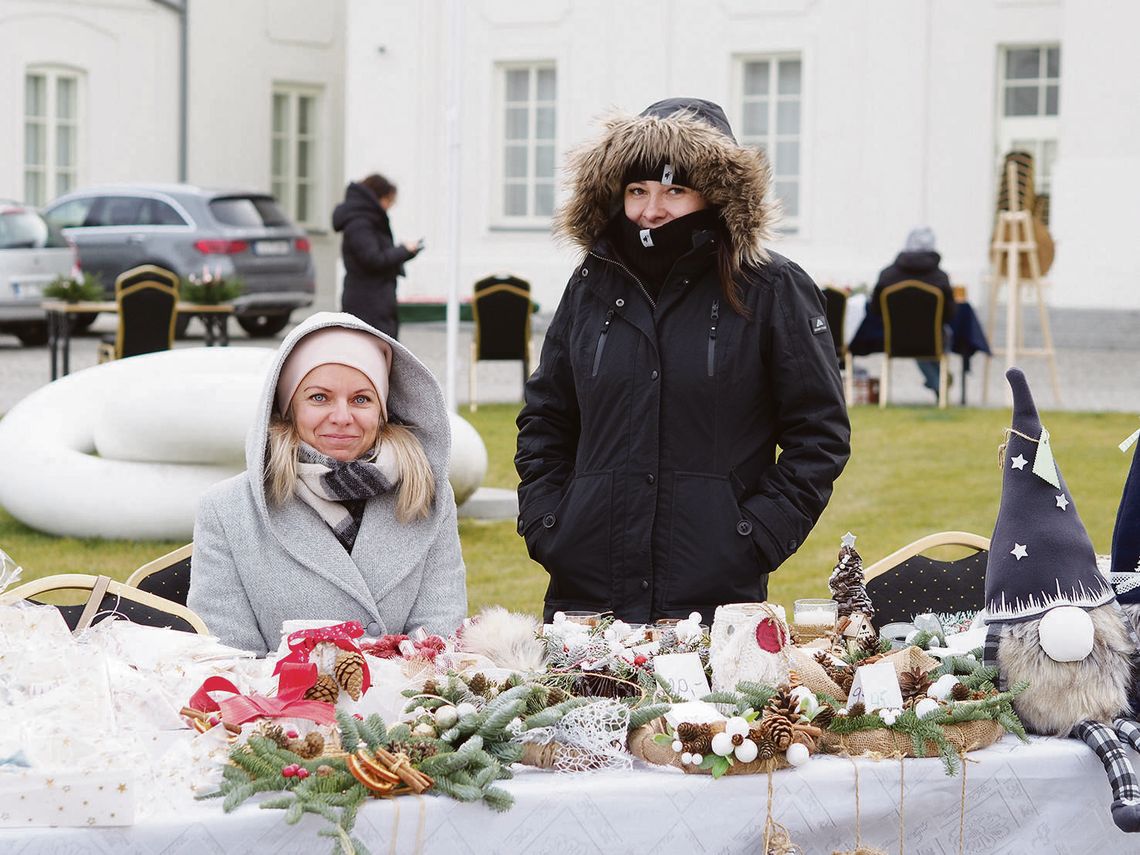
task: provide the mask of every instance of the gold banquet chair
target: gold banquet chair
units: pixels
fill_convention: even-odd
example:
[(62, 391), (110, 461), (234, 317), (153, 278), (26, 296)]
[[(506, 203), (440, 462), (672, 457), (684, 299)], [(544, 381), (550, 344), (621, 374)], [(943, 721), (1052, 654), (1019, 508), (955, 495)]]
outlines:
[(937, 287), (918, 280), (907, 280), (885, 287), (879, 296), (884, 332), (884, 357), (879, 406), (885, 408), (889, 396), (892, 358), (901, 358), (937, 361), (940, 367), (939, 374), (938, 408), (946, 408), (949, 372), (949, 359), (945, 349), (944, 332), (942, 322), (945, 294)]
[(115, 298), (118, 305), (118, 329), (115, 337), (105, 337), (99, 346), (99, 363), (131, 356), (172, 349), (175, 336), (180, 280), (175, 273), (154, 265), (141, 265), (125, 272), (115, 280)]
[(187, 604), (190, 579), (193, 543), (190, 543), (141, 566), (128, 577), (125, 584), (183, 606)]
[[(983, 536), (961, 531), (943, 531), (923, 537), (903, 547), (865, 569), (865, 587), (875, 609), (875, 625), (880, 626), (893, 622), (910, 622), (916, 614), (935, 613), (976, 612), (984, 606), (985, 576), (990, 540)], [(966, 547), (968, 554), (955, 560), (939, 560), (922, 554), (938, 547)]]
[[(59, 610), (68, 626), (74, 632), (80, 632), (113, 615), (138, 624), (206, 635), (210, 633), (200, 617), (186, 607), (114, 580), (109, 577), (84, 574), (59, 574), (30, 581), (0, 595), (0, 605), (7, 605), (21, 600), (54, 606)], [(76, 591), (89, 593), (85, 603), (78, 605), (61, 605), (44, 601), (43, 596), (50, 594)]]
[(534, 307), (530, 297), (531, 290), (529, 282), (510, 274), (496, 274), (477, 281), (473, 287), (472, 310), (475, 327), (471, 347), (469, 374), (469, 405), (472, 412), (477, 410), (477, 366), (479, 361), (521, 361), (523, 385), (529, 377), (533, 359), (531, 333), (531, 315)]
[(845, 400), (848, 406), (852, 405), (854, 398), (854, 372), (852, 356), (847, 346), (845, 325), (848, 296), (843, 290), (828, 286), (821, 289), (825, 299), (825, 307), (827, 320), (835, 347), (837, 359), (843, 376)]

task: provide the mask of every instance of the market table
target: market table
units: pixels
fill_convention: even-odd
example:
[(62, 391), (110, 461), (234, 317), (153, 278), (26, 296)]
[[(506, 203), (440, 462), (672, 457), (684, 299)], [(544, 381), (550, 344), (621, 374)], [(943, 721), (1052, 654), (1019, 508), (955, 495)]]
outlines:
[[(975, 311), (969, 302), (956, 302), (957, 309), (949, 325), (953, 334), (952, 351), (962, 357), (961, 394), (961, 405), (966, 405), (966, 375), (970, 369), (970, 359), (977, 353), (991, 354), (989, 345)], [(884, 351), (884, 334), (882, 317), (867, 312), (848, 346), (852, 356), (864, 356)]]
[[(806, 853), (854, 849), (856, 831), (856, 766), (862, 844), (898, 852), (900, 768), (904, 779), (905, 852), (944, 855), (952, 853), (1116, 853), (1140, 851), (1140, 842), (1115, 829), (1109, 814), (1110, 791), (1101, 764), (1090, 750), (1074, 740), (1034, 738), (1028, 746), (1009, 735), (992, 747), (967, 755), (963, 848), (958, 849), (963, 777), (946, 775), (940, 759), (854, 761), (838, 757), (814, 757), (803, 767), (773, 774), (773, 816)], [(513, 809), (497, 814), (481, 804), (461, 804), (445, 798), (410, 796), (368, 803), (359, 813), (354, 834), (373, 852), (480, 853), (556, 852), (561, 853), (761, 852), (768, 792), (765, 776), (731, 776), (718, 780), (638, 763), (636, 769), (567, 775), (515, 766), (516, 778), (502, 783), (517, 799)], [(285, 824), (283, 810), (260, 810), (250, 802), (226, 816), (217, 800), (173, 805), (128, 827), (0, 830), (0, 852), (25, 854), (66, 852), (213, 853), (308, 853), (329, 851), (330, 839), (316, 834), (326, 823), (308, 814), (296, 827)]]
[[(47, 320), (51, 373), (52, 380), (68, 375), (70, 367), (71, 316), (104, 314), (104, 312), (118, 315), (119, 307), (116, 301), (87, 301), (70, 303), (60, 300), (45, 300), (42, 304)], [(233, 304), (204, 304), (180, 302), (176, 303), (176, 313), (200, 318), (206, 330), (205, 341), (206, 346), (228, 346), (229, 341), (227, 325), (228, 319), (234, 312)]]

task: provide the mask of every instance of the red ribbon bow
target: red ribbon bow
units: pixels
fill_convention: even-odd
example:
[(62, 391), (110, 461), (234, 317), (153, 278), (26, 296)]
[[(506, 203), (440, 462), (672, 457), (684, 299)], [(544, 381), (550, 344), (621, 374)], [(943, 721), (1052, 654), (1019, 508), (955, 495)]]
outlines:
[[(291, 664), (309, 664), (309, 654), (318, 643), (329, 642), (344, 650), (362, 652), (355, 639), (364, 635), (364, 629), (358, 621), (347, 621), (337, 625), (293, 632), (288, 636), (287, 643), (290, 653), (278, 661), (273, 674), (276, 675)], [(363, 667), (361, 694), (366, 693), (370, 687), (370, 673), (365, 659)], [(315, 666), (311, 666), (311, 678), (302, 691), (306, 690), (316, 682), (317, 675)], [(285, 677), (283, 673), (278, 695), (280, 697), (284, 690)]]
[[(216, 676), (208, 678), (190, 699), (189, 707), (207, 712), (220, 711), (223, 722), (239, 726), (254, 719), (265, 717), (274, 718), (291, 717), (308, 719), (318, 724), (331, 724), (335, 722), (334, 706), (326, 702), (302, 699), (306, 690), (316, 680), (316, 666), (310, 663), (292, 664), (283, 667), (277, 697), (271, 698), (254, 694), (247, 696), (241, 694), (233, 683), (224, 677)], [(226, 692), (232, 695), (216, 702), (209, 692)]]

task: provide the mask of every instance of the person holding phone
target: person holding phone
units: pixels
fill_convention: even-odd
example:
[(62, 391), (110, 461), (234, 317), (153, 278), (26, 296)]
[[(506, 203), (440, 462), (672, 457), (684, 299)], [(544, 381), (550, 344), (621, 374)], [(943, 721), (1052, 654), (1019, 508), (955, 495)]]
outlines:
[(347, 187), (344, 201), (335, 208), (332, 218), (333, 229), (343, 233), (342, 256), (345, 268), (345, 276), (341, 304), (342, 310), (355, 316), (393, 338), (398, 338), (398, 306), (396, 293), (397, 277), (405, 275), (404, 264), (424, 249), (424, 240), (396, 244), (387, 212), (397, 201), (397, 187), (381, 174), (372, 174), (358, 182), (351, 182)]

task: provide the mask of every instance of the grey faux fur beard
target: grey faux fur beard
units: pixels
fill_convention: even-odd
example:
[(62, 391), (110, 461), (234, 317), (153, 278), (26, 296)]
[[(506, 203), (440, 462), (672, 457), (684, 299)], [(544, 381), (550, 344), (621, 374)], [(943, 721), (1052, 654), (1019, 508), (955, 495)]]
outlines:
[(1003, 625), (997, 656), (997, 665), (1007, 685), (1011, 686), (1022, 680), (1029, 681), (1029, 687), (1014, 700), (1013, 706), (1029, 731), (1044, 735), (1067, 736), (1079, 721), (1091, 720), (1111, 723), (1115, 718), (1132, 716), (1128, 695), (1132, 680), (1131, 645), (1129, 633), (1114, 602), (1089, 611), (1094, 627), (1094, 644), (1092, 654), (1078, 662), (1056, 662), (1045, 653), (1039, 642), (1039, 619)]
[(768, 197), (771, 168), (763, 151), (739, 145), (711, 126), (687, 113), (676, 113), (666, 118), (651, 116), (612, 116), (606, 121), (601, 138), (582, 145), (568, 155), (566, 169), (571, 197), (555, 217), (555, 234), (588, 250), (622, 204), (623, 180), (628, 168), (634, 164), (671, 162), (682, 165), (687, 175), (687, 186), (701, 193), (710, 205), (719, 207), (735, 253), (742, 266), (763, 264), (768, 258), (764, 246), (778, 212), (778, 203)]

